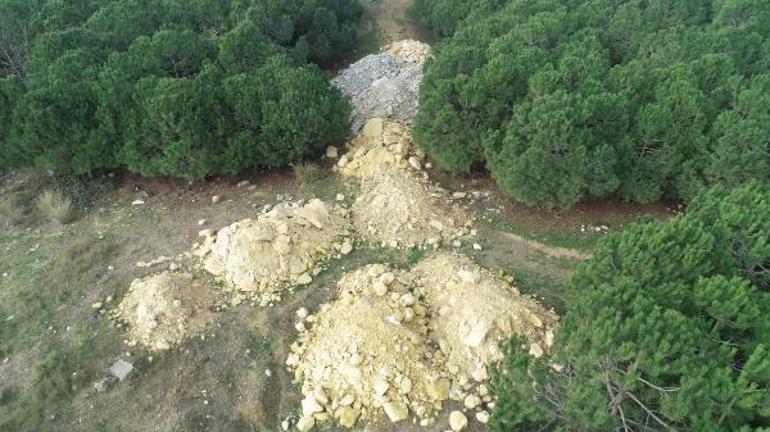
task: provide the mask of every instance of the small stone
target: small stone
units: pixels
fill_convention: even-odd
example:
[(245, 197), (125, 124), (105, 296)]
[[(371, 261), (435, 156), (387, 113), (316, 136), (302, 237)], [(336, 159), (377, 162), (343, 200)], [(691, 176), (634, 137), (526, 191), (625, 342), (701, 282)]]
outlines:
[(102, 302), (97, 302), (93, 304), (92, 305), (92, 309), (97, 309), (97, 310), (102, 308), (103, 304)]
[(478, 421), (483, 424), (484, 424), (488, 423), (490, 415), (487, 411), (483, 410), (484, 411), (477, 412), (475, 416), (477, 420)]
[(299, 319), (304, 320), (308, 315), (309, 314), (307, 309), (304, 307), (302, 307), (296, 311), (296, 315)]
[(248, 180), (241, 180), (236, 186), (237, 188), (241, 188), (249, 185), (250, 183), (250, 181)]
[(383, 283), (380, 281), (376, 281), (373, 285), (373, 289), (376, 295), (380, 296), (384, 296), (387, 294), (388, 290), (387, 286)]
[(443, 401), (447, 399), (449, 395), (451, 384), (450, 379), (442, 377), (434, 380), (430, 382), (426, 389), (429, 395), (434, 399), (439, 401)]
[(301, 333), (307, 330), (303, 322), (299, 322), (295, 324), (295, 329), (299, 332)]
[(312, 429), (315, 425), (315, 419), (311, 416), (303, 416), (297, 421), (296, 428), (301, 432), (307, 432)]
[(342, 397), (339, 401), (339, 405), (342, 406), (348, 406), (352, 405), (355, 401), (355, 397), (351, 394), (346, 394), (346, 395)]
[(343, 406), (338, 409), (336, 414), (339, 418), (340, 425), (346, 428), (352, 428), (356, 423), (360, 415), (360, 410), (353, 408), (349, 406)]
[(217, 195), (213, 195), (211, 199), (212, 203), (216, 204), (220, 202), (221, 200), (221, 196)]
[(482, 404), (482, 401), (480, 397), (476, 395), (469, 395), (465, 398), (464, 402), (464, 406), (469, 409), (473, 409)]
[(326, 157), (332, 159), (336, 159), (338, 156), (338, 151), (337, 147), (333, 146), (329, 146), (328, 148), (327, 146), (325, 153)]
[(383, 404), (383, 409), (391, 422), (395, 423), (404, 420), (408, 419), (409, 412), (407, 407), (405, 403), (397, 401), (391, 401)]
[(345, 240), (342, 245), (340, 251), (343, 255), (348, 255), (353, 250), (353, 246), (350, 241)]
[(180, 265), (176, 263), (172, 262), (173, 263), (169, 264), (169, 270), (171, 271), (175, 271), (179, 269), (180, 267)]
[(312, 278), (308, 273), (304, 273), (298, 277), (296, 282), (300, 285), (307, 285), (311, 283), (312, 282)]
[(335, 198), (337, 202), (338, 201), (344, 201), (345, 199), (345, 195), (341, 193), (338, 193)]
[(390, 387), (388, 383), (388, 382), (381, 378), (378, 378), (375, 382), (373, 386), (374, 390), (375, 390), (376, 394), (381, 396), (385, 394), (389, 388)]
[(535, 358), (539, 358), (543, 356), (544, 352), (542, 348), (538, 343), (534, 342), (530, 344), (529, 349), (529, 354), (535, 357)]
[(343, 155), (339, 160), (336, 165), (340, 168), (344, 168), (347, 164), (349, 161), (347, 155)]
[(324, 411), (324, 409), (315, 398), (313, 395), (305, 397), (301, 402), (303, 417), (312, 417), (314, 414), (319, 413)]
[(468, 422), (467, 418), (463, 412), (459, 411), (453, 411), (449, 417), (449, 422), (451, 430), (455, 432), (458, 432), (462, 430), (467, 426)]
[(313, 395), (316, 401), (320, 404), (325, 405), (329, 403), (329, 399), (322, 387), (318, 387), (314, 390)]
[(207, 222), (207, 220), (205, 219), (201, 219), (198, 221), (198, 225), (201, 226), (205, 225)]
[(478, 388), (479, 396), (484, 397), (488, 395), (489, 394), (489, 390), (487, 386), (483, 384), (480, 384)]
[(473, 249), (477, 251), (481, 251), (482, 250), (482, 246), (478, 243), (474, 243), (473, 245)]
[(400, 300), (403, 305), (409, 307), (409, 306), (413, 306), (416, 302), (416, 300), (414, 296), (411, 292), (407, 292), (407, 293), (401, 296)]
[(138, 200), (134, 200), (131, 205), (134, 206), (140, 206), (145, 205), (145, 201), (140, 199), (136, 199)]
[(420, 171), (422, 168), (420, 161), (415, 157), (413, 156), (408, 159), (408, 161), (409, 165), (415, 170)]

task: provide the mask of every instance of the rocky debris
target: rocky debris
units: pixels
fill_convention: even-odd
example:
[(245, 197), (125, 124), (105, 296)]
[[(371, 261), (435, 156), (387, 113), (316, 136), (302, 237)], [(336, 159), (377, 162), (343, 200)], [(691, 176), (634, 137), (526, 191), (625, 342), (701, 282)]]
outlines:
[[(383, 265), (371, 265), (347, 274), (338, 282), (339, 300), (322, 306), (318, 313), (307, 318), (305, 323), (313, 329), (302, 331), (293, 346), (287, 364), (302, 384), (303, 402), (303, 417), (313, 416), (317, 422), (332, 417), (350, 424), (354, 416), (361, 420), (367, 420), (383, 413), (393, 422), (406, 420), (411, 413), (419, 417), (430, 417), (446, 398), (446, 393), (436, 389), (436, 382), (448, 381), (441, 371), (432, 370), (425, 356), (433, 350), (427, 342), (426, 309), (401, 300), (409, 288), (408, 275), (396, 275)], [(384, 295), (377, 286), (385, 288)]]
[(353, 222), (358, 232), (364, 237), (390, 247), (407, 248), (433, 246), (451, 242), (460, 237), (467, 235), (470, 221), (469, 215), (460, 208), (446, 201), (441, 190), (423, 179), (417, 178), (406, 172), (394, 172), (380, 176), (375, 180), (363, 183), (361, 193), (352, 206)]
[(409, 39), (394, 42), (383, 47), (382, 52), (390, 54), (398, 61), (403, 64), (423, 65), (430, 56), (431, 54), (431, 47), (424, 43)]
[(203, 242), (192, 253), (202, 259), (205, 270), (226, 282), (228, 292), (232, 294), (232, 302), (237, 305), (247, 299), (258, 301), (263, 306), (280, 299), (283, 291), (295, 285), (306, 285), (312, 282), (312, 277), (320, 272), (322, 262), (335, 255), (352, 250), (352, 244), (348, 236), (350, 228), (348, 211), (340, 206), (331, 207), (318, 199), (309, 202), (285, 203), (264, 209), (256, 220), (246, 219), (224, 228), (215, 235), (209, 230), (202, 231)]
[(466, 416), (463, 412), (459, 411), (454, 411), (450, 413), (449, 420), (450, 427), (452, 431), (458, 432), (464, 429), (468, 425), (468, 421)]
[(207, 282), (187, 273), (163, 272), (149, 277), (133, 280), (126, 295), (114, 312), (114, 317), (128, 327), (129, 345), (139, 343), (153, 350), (165, 350), (203, 329), (213, 318), (214, 314), (211, 310), (214, 303), (214, 295)]
[(410, 130), (396, 123), (386, 121), (381, 118), (372, 118), (367, 121), (362, 132), (353, 139), (348, 145), (347, 152), (337, 165), (339, 170), (344, 176), (355, 177), (365, 181), (373, 179), (385, 172), (400, 171), (409, 169), (409, 159), (415, 159), (419, 162), (425, 158), (425, 154), (415, 147)]
[(367, 119), (381, 117), (410, 126), (417, 110), (420, 83), (422, 79), (422, 66), (430, 51), (430, 46), (414, 41), (401, 41), (390, 45), (380, 54), (366, 56), (343, 71), (332, 80), (332, 84), (349, 98), (353, 107), (352, 118), (352, 131), (355, 135), (360, 131)]
[(171, 261), (173, 258), (166, 256), (161, 256), (148, 262), (142, 261), (137, 262), (136, 265), (139, 268), (149, 268), (157, 266)]
[(354, 226), (361, 235), (371, 240), (378, 241), (388, 246), (407, 248), (446, 243), (466, 234), (472, 218), (459, 205), (455, 205), (447, 192), (429, 181), (426, 174), (421, 169), (425, 155), (414, 147), (410, 131), (401, 125), (376, 118), (367, 121), (362, 133), (350, 143), (348, 151), (340, 160), (343, 164), (338, 164), (339, 171), (345, 176), (358, 178), (361, 182), (361, 191), (352, 208)]
[[(411, 416), (422, 424), (430, 424), (448, 399), (459, 401), (468, 411), (485, 412), (494, 402), (486, 386), (479, 383), (487, 378), (487, 368), (503, 357), (497, 345), (517, 333), (529, 343), (548, 349), (558, 318), (530, 298), (522, 296), (505, 280), (480, 267), (464, 256), (441, 252), (422, 261), (410, 271), (400, 271), (381, 264), (370, 265), (344, 275), (338, 283), (338, 300), (321, 306), (317, 314), (298, 313), (299, 335), (286, 362), (298, 381), (302, 381), (303, 415), (317, 423), (334, 417), (347, 426), (382, 414), (393, 422), (406, 420)], [(467, 417), (459, 412), (449, 417), (453, 430), (460, 431), (468, 425)]]
[(468, 381), (484, 382), (488, 376), (488, 366), (504, 358), (499, 345), (515, 334), (521, 336), (533, 347), (538, 346), (537, 354), (541, 355), (553, 344), (553, 333), (558, 322), (558, 315), (544, 308), (534, 300), (522, 295), (503, 278), (479, 266), (467, 257), (449, 253), (439, 253), (420, 262), (413, 271), (417, 273), (427, 302), (437, 315), (431, 326), (431, 337), (438, 343), (446, 357), (446, 365), (452, 374)]

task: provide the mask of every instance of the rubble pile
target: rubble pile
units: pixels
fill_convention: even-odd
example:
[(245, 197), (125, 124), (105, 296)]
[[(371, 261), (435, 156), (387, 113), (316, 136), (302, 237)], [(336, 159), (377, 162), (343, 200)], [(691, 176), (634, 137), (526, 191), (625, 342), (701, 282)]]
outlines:
[(402, 248), (437, 246), (467, 235), (472, 219), (451, 197), (449, 193), (429, 181), (427, 174), (423, 170), (425, 155), (415, 149), (409, 130), (401, 125), (376, 118), (368, 121), (361, 134), (351, 142), (348, 153), (342, 156), (337, 164), (338, 169), (343, 175), (360, 179), (361, 190), (352, 208), (353, 222), (360, 235), (370, 240), (379, 242), (386, 246)]
[(138, 343), (154, 351), (165, 350), (202, 330), (214, 317), (215, 296), (207, 281), (197, 278), (191, 274), (178, 272), (165, 272), (147, 277), (133, 280), (126, 295), (113, 313), (116, 320), (126, 325), (128, 332), (127, 345), (132, 346)]
[(319, 200), (315, 199), (307, 203), (283, 203), (272, 208), (265, 208), (257, 218), (243, 220), (222, 229), (216, 234), (208, 230), (202, 232), (203, 243), (195, 248), (194, 255), (202, 259), (204, 269), (226, 283), (226, 289), (231, 295), (232, 303), (236, 305), (246, 300), (256, 301), (263, 306), (280, 300), (284, 291), (296, 285), (307, 285), (322, 270), (321, 264), (333, 256), (349, 253), (353, 247), (353, 241), (349, 237), (350, 226), (348, 211), (339, 205), (331, 207)]
[(449, 253), (440, 253), (424, 260), (410, 271), (398, 271), (381, 264), (370, 265), (347, 274), (338, 282), (338, 300), (322, 306), (316, 314), (298, 313), (299, 338), (292, 346), (286, 365), (302, 383), (303, 415), (297, 427), (305, 431), (317, 423), (334, 418), (347, 428), (382, 413), (393, 422), (411, 419), (425, 426), (432, 424), (447, 399), (459, 401), (479, 419), (487, 419), (494, 402), (484, 382), (487, 378), (487, 368), (503, 357), (496, 345), (516, 334), (522, 336), (532, 347), (537, 346), (539, 351), (531, 350), (533, 355), (542, 356), (552, 343), (552, 333), (558, 321), (556, 315), (521, 294), (501, 277), (484, 270), (467, 258)]

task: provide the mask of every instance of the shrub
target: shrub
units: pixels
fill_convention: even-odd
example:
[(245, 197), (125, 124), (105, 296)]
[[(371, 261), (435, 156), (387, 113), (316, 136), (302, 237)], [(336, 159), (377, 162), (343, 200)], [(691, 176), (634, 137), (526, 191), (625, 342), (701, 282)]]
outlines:
[(762, 54), (770, 52), (770, 30), (757, 22), (767, 14), (763, 2), (605, 0), (581, 3), (567, 0), (467, 2), (463, 0), (420, 0), (417, 5), (431, 25), (450, 37), (437, 47), (426, 69), (414, 134), (417, 142), (446, 169), (463, 172), (483, 162), (506, 193), (523, 203), (569, 207), (581, 200), (616, 195), (635, 202), (651, 202), (662, 198), (691, 199), (704, 187), (721, 184), (739, 185), (751, 180), (770, 181), (770, 100), (768, 90), (770, 63)]
[(770, 268), (770, 189), (754, 182), (733, 191), (721, 187), (702, 193), (693, 201), (690, 213), (664, 223), (641, 222), (603, 240), (591, 260), (581, 266), (571, 281), (572, 296), (550, 356), (539, 360), (530, 358), (515, 340), (507, 347), (508, 359), (494, 380), (494, 390), (499, 399), (489, 425), (492, 431), (567, 430), (755, 431), (770, 426), (770, 278), (766, 269)]
[(38, 211), (44, 216), (63, 225), (72, 221), (74, 213), (71, 199), (58, 192), (50, 190), (47, 190), (40, 194), (37, 199), (36, 204)]

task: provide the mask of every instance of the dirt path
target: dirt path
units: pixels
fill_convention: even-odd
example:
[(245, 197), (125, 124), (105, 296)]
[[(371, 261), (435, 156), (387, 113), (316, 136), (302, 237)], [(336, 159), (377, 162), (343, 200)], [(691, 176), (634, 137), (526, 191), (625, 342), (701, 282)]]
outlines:
[(365, 0), (362, 2), (369, 16), (374, 20), (375, 24), (381, 31), (384, 39), (383, 44), (397, 41), (405, 39), (417, 39), (417, 29), (407, 14), (407, 9), (412, 5), (412, 0)]
[(523, 249), (530, 249), (541, 253), (549, 257), (558, 259), (563, 258), (577, 260), (584, 260), (590, 258), (592, 255), (571, 249), (559, 247), (554, 247), (510, 233), (499, 232), (498, 234), (504, 237), (512, 243)]

